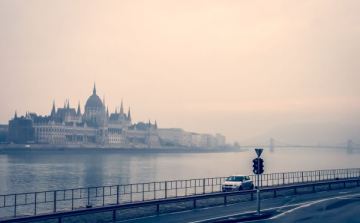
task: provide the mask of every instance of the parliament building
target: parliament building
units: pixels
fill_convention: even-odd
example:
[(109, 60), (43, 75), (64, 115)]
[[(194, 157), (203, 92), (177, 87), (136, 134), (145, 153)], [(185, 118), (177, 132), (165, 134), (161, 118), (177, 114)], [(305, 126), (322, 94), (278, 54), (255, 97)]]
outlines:
[(39, 116), (35, 113), (27, 112), (25, 116), (18, 117), (16, 113), (13, 119), (9, 121), (7, 141), (11, 143), (22, 143), (26, 144), (30, 143), (62, 146), (95, 147), (144, 148), (156, 148), (160, 146), (156, 120), (154, 124), (141, 122), (134, 124), (132, 122), (131, 112), (129, 107), (127, 114), (124, 111), (122, 100), (119, 111), (115, 110), (115, 113), (109, 114), (108, 110), (105, 106), (105, 99), (102, 101), (96, 93), (96, 87), (94, 84), (93, 92), (87, 101), (85, 105), (84, 113), (81, 112), (80, 102), (77, 109), (70, 107), (69, 101), (65, 102), (64, 107), (56, 109), (54, 101), (51, 112), (48, 116)]

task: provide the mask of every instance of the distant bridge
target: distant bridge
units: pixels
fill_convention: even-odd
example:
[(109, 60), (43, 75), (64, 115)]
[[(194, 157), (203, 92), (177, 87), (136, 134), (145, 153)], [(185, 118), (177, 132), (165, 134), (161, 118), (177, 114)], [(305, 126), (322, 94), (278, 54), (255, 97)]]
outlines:
[(360, 143), (356, 143), (352, 141), (354, 140), (349, 140), (346, 142), (330, 145), (306, 145), (290, 144), (277, 141), (275, 141), (272, 137), (269, 142), (269, 144), (262, 143), (249, 145), (241, 145), (241, 147), (266, 147), (270, 148), (270, 152), (272, 153), (275, 151), (275, 147), (280, 148), (285, 147), (304, 148), (327, 148), (342, 149), (346, 149), (348, 153), (352, 154), (354, 149), (360, 149)]

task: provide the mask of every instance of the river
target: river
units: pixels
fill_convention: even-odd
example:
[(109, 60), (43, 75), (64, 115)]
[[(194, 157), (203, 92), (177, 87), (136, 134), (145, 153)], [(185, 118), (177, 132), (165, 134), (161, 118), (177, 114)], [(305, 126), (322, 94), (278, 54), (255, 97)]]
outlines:
[[(4, 154), (0, 154), (0, 194), (42, 191), (48, 190), (122, 184), (160, 181), (180, 179), (188, 179), (212, 177), (226, 176), (237, 173), (252, 174), (252, 160), (256, 155), (253, 148), (242, 152), (190, 153), (118, 152), (114, 153), (108, 152), (95, 152), (84, 151), (80, 153), (59, 152), (53, 153), (31, 152)], [(265, 173), (285, 172), (307, 170), (350, 168), (359, 168), (360, 151), (349, 154), (343, 149), (287, 148), (275, 148), (274, 154), (265, 149), (262, 157), (265, 161)]]

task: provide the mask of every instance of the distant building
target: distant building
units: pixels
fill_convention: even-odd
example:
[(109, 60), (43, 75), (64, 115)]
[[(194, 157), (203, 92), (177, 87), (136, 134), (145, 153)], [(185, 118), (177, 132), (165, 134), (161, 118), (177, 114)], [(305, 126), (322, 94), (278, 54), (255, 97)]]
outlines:
[[(199, 134), (195, 133), (187, 132), (179, 128), (163, 128), (158, 130), (159, 131), (159, 135), (160, 141), (163, 146), (179, 146), (183, 147), (206, 148), (217, 148), (220, 146), (218, 138), (213, 136), (209, 134)], [(219, 133), (219, 137), (220, 137), (222, 141), (221, 142), (221, 146), (225, 145), (225, 137), (220, 134)]]
[(90, 96), (85, 105), (84, 114), (81, 113), (80, 102), (77, 109), (71, 108), (68, 99), (65, 103), (63, 108), (56, 109), (54, 102), (49, 116), (39, 116), (35, 113), (26, 113), (26, 116), (18, 118), (16, 113), (14, 119), (9, 121), (9, 125), (8, 142), (19, 143), (27, 143), (32, 142), (40, 144), (67, 145), (73, 146), (80, 145), (91, 145), (121, 147), (156, 147), (160, 145), (157, 129), (157, 124), (143, 123), (132, 124), (130, 109), (126, 115), (124, 112), (122, 100), (119, 112), (115, 109), (115, 113), (109, 114), (108, 110), (105, 106), (105, 100), (101, 100), (96, 93), (96, 88), (94, 84), (93, 94)]
[(7, 139), (6, 141), (7, 138), (8, 130), (8, 125), (0, 125), (0, 143), (6, 143)]
[(219, 133), (218, 133), (214, 136), (216, 137), (218, 141), (218, 145), (221, 146), (225, 146), (226, 144), (226, 137)]
[(114, 113), (109, 114), (109, 111), (105, 104), (105, 99), (101, 100), (97, 94), (95, 84), (92, 94), (86, 102), (84, 109), (84, 113), (82, 113), (80, 103), (78, 103), (77, 109), (70, 107), (70, 103), (68, 99), (61, 108), (56, 108), (54, 100), (49, 116), (39, 116), (35, 113), (27, 112), (25, 116), (18, 117), (16, 113), (13, 119), (10, 119), (8, 129), (3, 126), (3, 132), (8, 132), (7, 139), (5, 134), (1, 135), (2, 130), (0, 125), (0, 141), (5, 140), (9, 143), (32, 143), (49, 145), (77, 147), (93, 147), (146, 148), (157, 148), (162, 146), (172, 147), (216, 148), (225, 144), (225, 137), (220, 134), (214, 136), (207, 134), (199, 134), (185, 131), (179, 128), (158, 129), (157, 122), (153, 124), (149, 121), (148, 123), (141, 122), (133, 124), (132, 121), (130, 106), (127, 113), (124, 112), (123, 103), (122, 99), (119, 111), (117, 107)]
[(201, 134), (193, 133), (191, 133), (191, 141), (192, 147), (201, 147)]
[(8, 133), (7, 140), (10, 143), (25, 143), (23, 144), (31, 143), (35, 143), (35, 130), (32, 121), (24, 117), (20, 117), (20, 118), (17, 117), (17, 113), (15, 113), (14, 119), (10, 120), (9, 123), (9, 129)]
[(159, 137), (163, 146), (183, 146), (183, 137), (184, 132), (182, 129), (178, 128), (164, 128), (158, 130), (159, 133)]

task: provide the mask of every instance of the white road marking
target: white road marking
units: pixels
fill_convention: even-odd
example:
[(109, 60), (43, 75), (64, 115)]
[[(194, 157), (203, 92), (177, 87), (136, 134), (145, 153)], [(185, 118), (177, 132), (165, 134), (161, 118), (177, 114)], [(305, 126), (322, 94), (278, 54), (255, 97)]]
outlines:
[[(310, 203), (312, 202), (304, 202), (300, 203), (294, 204), (284, 206), (284, 205), (276, 207), (264, 209), (261, 210), (264, 211), (265, 211), (277, 209), (289, 207), (292, 207), (300, 205), (305, 205)], [(233, 214), (225, 216), (211, 218), (204, 220), (189, 222), (187, 223), (199, 223), (204, 221), (213, 220), (217, 220), (215, 219), (230, 217), (239, 215), (239, 213), (235, 214)], [(120, 223), (122, 222), (126, 222), (143, 219), (147, 218), (158, 217), (158, 215), (151, 215), (153, 216), (149, 216), (132, 219), (120, 221), (115, 221)], [(184, 213), (188, 212), (195, 211), (198, 209), (191, 209), (193, 210), (188, 210), (177, 212), (161, 214), (161, 216), (172, 215), (180, 213)], [(216, 206), (206, 208), (208, 209), (222, 207), (224, 207), (224, 205), (218, 205)], [(287, 197), (281, 197), (273, 198), (273, 200), (287, 198), (290, 196), (285, 196)], [(240, 214), (245, 214), (254, 213), (254, 211), (250, 212), (243, 212)], [(233, 204), (229, 204), (225, 206), (239, 205), (239, 203), (235, 203)], [(205, 208), (201, 208), (198, 210), (203, 210)], [(266, 220), (270, 220), (268, 219), (262, 219), (262, 221)], [(261, 221), (259, 220), (253, 220), (253, 222), (257, 221)], [(246, 202), (245, 202), (241, 204), (248, 203)], [(247, 222), (252, 222), (250, 221), (244, 221)], [(250, 201), (248, 202), (252, 202), (254, 201)], [(356, 193), (354, 196), (357, 195)], [(322, 191), (325, 192), (327, 191)], [(346, 195), (349, 196), (351, 195)]]
[[(224, 216), (216, 217), (203, 220), (201, 220), (189, 222), (187, 223), (199, 223), (204, 221), (215, 220), (220, 218), (224, 218), (229, 217), (238, 216), (239, 214), (238, 212), (237, 214), (233, 214)], [(288, 205), (284, 206), (284, 205), (271, 208), (263, 209), (261, 210), (264, 211), (265, 211), (277, 209), (285, 207), (290, 207), (311, 203), (309, 202), (302, 202), (304, 203), (300, 203)], [(247, 214), (254, 213), (254, 211), (250, 211), (246, 212), (242, 212), (241, 214)]]
[(284, 212), (271, 218), (269, 218), (270, 220), (278, 218), (285, 215), (285, 214), (290, 213), (294, 211), (302, 208), (307, 207), (314, 204), (326, 201), (338, 199), (343, 199), (348, 197), (359, 196), (360, 194), (360, 193), (356, 194), (348, 195), (337, 197), (335, 197), (323, 199), (311, 202), (307, 204), (302, 205), (298, 207), (292, 209)]
[[(313, 204), (329, 200), (342, 198), (343, 197), (347, 197), (356, 196), (360, 195), (360, 192), (359, 194), (347, 195), (346, 196), (329, 198), (316, 201), (306, 202), (288, 205), (284, 205), (276, 207), (264, 209), (261, 211), (266, 211), (271, 210), (288, 207), (292, 207), (300, 205), (300, 206), (280, 214), (268, 219), (262, 219), (262, 221), (267, 220), (271, 220), (284, 215), (300, 208), (309, 206)], [(196, 221), (188, 222), (189, 223), (200, 223), (205, 221), (218, 220), (216, 219), (231, 217), (240, 215), (239, 214), (238, 212), (237, 214), (233, 214), (219, 217), (210, 218)], [(254, 211), (250, 212), (244, 212), (240, 214), (247, 214), (254, 213)], [(251, 221), (246, 221), (248, 222), (259, 221), (257, 220), (253, 220)]]

